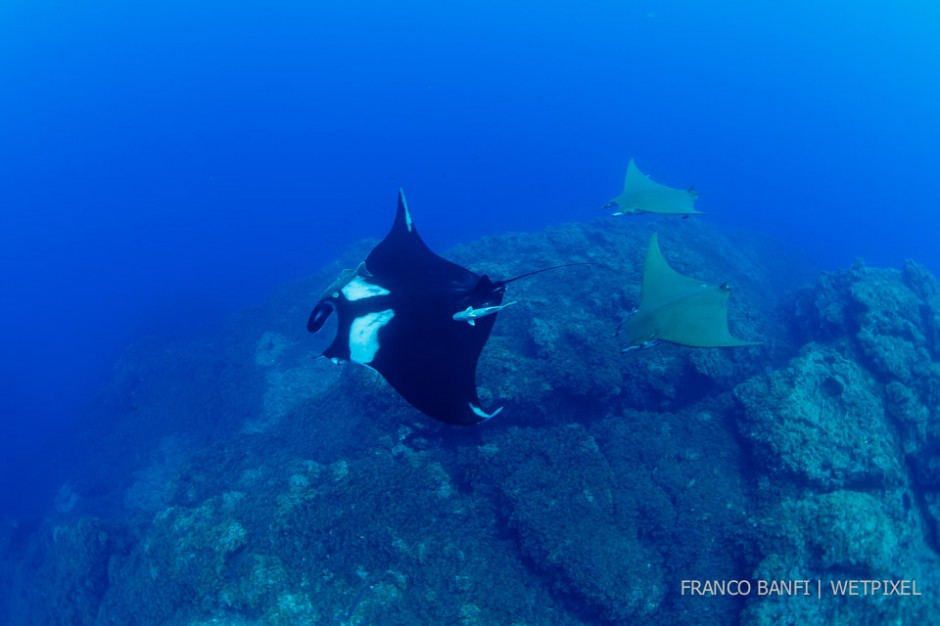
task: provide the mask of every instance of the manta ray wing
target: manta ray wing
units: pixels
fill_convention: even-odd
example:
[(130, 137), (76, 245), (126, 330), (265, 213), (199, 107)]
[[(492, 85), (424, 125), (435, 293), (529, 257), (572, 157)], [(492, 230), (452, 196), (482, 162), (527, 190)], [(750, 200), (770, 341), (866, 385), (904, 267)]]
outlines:
[(451, 424), (474, 424), (493, 416), (480, 407), (475, 380), (477, 362), (495, 321), (495, 314), (481, 318), (473, 325), (453, 320), (454, 314), (469, 307), (477, 308), (500, 305), (505, 286), (446, 260), (433, 253), (420, 238), (413, 224), (404, 195), (400, 192), (396, 219), (390, 232), (365, 259), (364, 272), (359, 272), (339, 290), (324, 295), (312, 314), (308, 328), (320, 328), (325, 308), (336, 309), (338, 321), (337, 337), (323, 355), (331, 358), (358, 362), (377, 370), (407, 402), (431, 417)]

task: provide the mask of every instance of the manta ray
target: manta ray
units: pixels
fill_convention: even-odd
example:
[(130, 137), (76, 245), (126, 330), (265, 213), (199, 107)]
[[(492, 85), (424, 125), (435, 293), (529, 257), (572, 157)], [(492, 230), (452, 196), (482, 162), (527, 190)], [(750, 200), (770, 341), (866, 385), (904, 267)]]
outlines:
[(653, 181), (639, 170), (632, 158), (628, 165), (624, 186), (622, 193), (604, 205), (604, 208), (617, 208), (613, 215), (645, 213), (688, 215), (701, 213), (693, 208), (698, 194), (691, 188), (684, 190), (671, 188)]
[(403, 398), (426, 415), (449, 424), (469, 425), (490, 419), (501, 411), (502, 407), (489, 412), (482, 408), (477, 392), (475, 376), (478, 359), (491, 331), (499, 311), (513, 303), (502, 305), (507, 283), (545, 270), (540, 270), (510, 279), (494, 281), (440, 257), (429, 249), (417, 232), (404, 195), (400, 189), (396, 216), (391, 230), (356, 269), (344, 271), (338, 279), (323, 292), (308, 321), (308, 331), (317, 333), (333, 311), (337, 312), (337, 336), (322, 355), (335, 361), (353, 361), (377, 370)]
[(761, 342), (744, 341), (731, 335), (727, 323), (728, 301), (732, 289), (725, 283), (717, 286), (680, 274), (668, 265), (660, 250), (657, 234), (653, 233), (649, 244), (644, 269), (640, 305), (621, 325), (617, 333), (625, 338), (623, 352), (653, 345), (660, 340), (693, 347), (728, 347), (756, 345)]

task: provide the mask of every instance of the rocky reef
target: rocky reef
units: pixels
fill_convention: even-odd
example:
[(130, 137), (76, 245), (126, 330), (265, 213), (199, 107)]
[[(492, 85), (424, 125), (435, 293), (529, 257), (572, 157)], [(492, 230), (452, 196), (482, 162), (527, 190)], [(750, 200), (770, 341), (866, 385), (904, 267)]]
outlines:
[[(476, 271), (503, 278), (563, 262), (593, 262), (513, 283), (510, 296), (520, 304), (501, 313), (477, 371), (484, 406), (505, 406), (498, 418), (472, 429), (434, 423), (403, 402), (377, 374), (365, 368), (315, 359), (332, 334), (308, 335), (303, 322), (322, 287), (363, 258), (371, 246), (365, 242), (315, 276), (280, 288), (265, 304), (234, 317), (221, 334), (190, 343), (137, 345), (124, 356), (76, 444), (91, 451), (61, 493), (59, 510), (32, 528), (0, 519), (0, 622), (15, 624), (458, 624), (579, 625), (689, 623), (791, 624), (924, 623), (940, 612), (940, 544), (940, 285), (921, 266), (909, 261), (901, 271), (855, 267), (813, 277), (794, 256), (766, 241), (729, 235), (696, 220), (640, 219), (565, 225), (532, 234), (505, 234), (458, 247), (444, 255)], [(700, 350), (669, 345), (621, 354), (613, 334), (622, 315), (637, 303), (646, 243), (653, 229), (676, 270), (714, 283), (731, 282), (731, 330), (761, 346)], [(916, 581), (917, 596), (832, 594), (833, 580)], [(828, 586), (818, 595), (757, 594), (756, 581), (807, 580)], [(752, 581), (750, 594), (691, 594), (682, 584), (687, 581)]]

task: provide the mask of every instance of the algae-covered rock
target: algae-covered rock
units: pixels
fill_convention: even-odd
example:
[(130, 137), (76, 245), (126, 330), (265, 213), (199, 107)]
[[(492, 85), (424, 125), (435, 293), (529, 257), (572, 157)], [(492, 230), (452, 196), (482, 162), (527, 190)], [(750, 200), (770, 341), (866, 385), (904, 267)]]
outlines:
[(485, 481), (498, 486), (508, 522), (514, 530), (521, 549), (539, 570), (555, 581), (560, 591), (575, 595), (611, 620), (618, 621), (647, 616), (656, 610), (665, 595), (661, 557), (643, 545), (637, 534), (637, 527), (626, 517), (618, 519), (615, 510), (616, 480), (596, 441), (579, 424), (542, 429), (514, 429), (495, 439), (482, 452), (486, 457)]
[(786, 500), (772, 509), (762, 522), (766, 530), (761, 541), (763, 550), (770, 553), (784, 554), (793, 562), (799, 562), (816, 572), (835, 569), (876, 577), (896, 577), (902, 574), (902, 563), (895, 561), (901, 543), (911, 539), (903, 535), (904, 525), (898, 520), (892, 520), (888, 508), (872, 495), (854, 491), (840, 490), (796, 500)]
[(681, 413), (627, 412), (591, 425), (590, 430), (614, 477), (614, 510), (618, 523), (637, 530), (640, 542), (660, 563), (665, 594), (659, 607), (649, 618), (648, 623), (680, 623), (694, 619), (706, 623), (726, 623), (734, 620), (739, 609), (736, 598), (715, 597), (703, 604), (700, 597), (684, 596), (679, 593), (683, 580), (737, 580), (748, 574), (746, 550), (750, 539), (750, 495), (747, 481), (748, 461), (725, 417), (732, 403), (731, 398), (719, 396)]
[[(809, 595), (792, 597), (773, 595), (750, 598), (742, 622), (749, 625), (780, 623), (823, 624), (894, 623), (923, 623), (930, 620), (939, 606), (928, 590), (940, 580), (940, 559), (925, 548), (920, 521), (904, 509), (899, 498), (892, 504), (867, 493), (841, 490), (799, 499), (787, 499), (770, 509), (763, 520), (760, 547), (765, 556), (752, 575), (757, 580), (810, 580)], [(880, 581), (907, 581), (906, 593), (912, 593), (912, 580), (921, 595), (850, 594), (839, 586), (853, 580)]]
[(586, 605), (601, 622), (651, 624), (659, 621), (680, 622), (692, 614), (717, 623), (731, 620), (736, 610), (732, 599), (716, 598), (706, 606), (676, 595), (683, 579), (697, 576), (736, 578), (744, 573), (740, 566), (742, 529), (747, 516), (746, 489), (741, 477), (742, 456), (736, 441), (718, 416), (727, 403), (718, 401), (685, 414), (629, 413), (593, 422), (587, 427), (577, 423), (539, 428), (510, 428), (486, 434), (484, 443), (461, 459), (475, 491), (493, 493), (520, 549), (541, 575), (547, 577), (574, 605)]
[(568, 624), (571, 620), (550, 596), (548, 586), (526, 584), (525, 565), (517, 559), (513, 545), (501, 537), (490, 503), (463, 492), (448, 471), (431, 453), (414, 449), (402, 438), (397, 438), (386, 447), (362, 458), (339, 462), (306, 483), (296, 480), (292, 498), (281, 500), (272, 530), (273, 550), (278, 559), (289, 566), (289, 587), (306, 596), (324, 619), (354, 624), (479, 623), (523, 623)]
[(16, 576), (12, 578), (5, 623), (30, 625), (35, 624), (95, 624), (99, 613), (99, 607), (111, 584), (110, 560), (125, 549), (126, 538), (119, 527), (100, 519), (86, 516), (69, 520), (49, 520), (38, 529)]
[[(753, 378), (736, 388), (741, 434), (755, 443), (754, 454), (760, 473), (758, 548), (761, 558), (753, 574), (754, 579), (777, 580), (809, 579), (819, 584), (820, 597), (752, 596), (742, 616), (742, 624), (780, 624), (926, 623), (940, 611), (940, 599), (926, 591), (937, 584), (940, 563), (938, 559), (935, 467), (938, 415), (936, 343), (938, 326), (937, 281), (919, 266), (908, 261), (903, 272), (867, 268), (859, 262), (849, 270), (822, 274), (814, 287), (802, 291), (795, 300), (795, 322), (806, 345), (784, 366)], [(885, 596), (881, 593), (851, 594), (837, 591), (837, 585), (850, 580), (915, 581), (922, 595)]]
[[(940, 485), (940, 469), (936, 460), (940, 449), (940, 354), (938, 347), (940, 328), (940, 285), (934, 277), (918, 264), (908, 260), (902, 271), (869, 268), (859, 263), (849, 270), (821, 274), (815, 287), (802, 291), (797, 300), (797, 322), (805, 336), (823, 342), (865, 370), (885, 411), (884, 428), (879, 427), (878, 432), (888, 431), (903, 453), (894, 455), (901, 466), (911, 465), (909, 479), (918, 487), (925, 490), (924, 501), (931, 501)], [(929, 506), (922, 511), (937, 524), (938, 518)]]
[[(242, 494), (229, 492), (211, 499), (196, 508), (173, 507), (157, 513), (144, 536), (127, 555), (114, 561), (111, 565), (113, 579), (103, 602), (101, 613), (109, 623), (161, 624), (166, 620), (184, 615), (196, 615), (221, 608), (228, 604), (223, 588), (237, 566), (235, 559), (248, 542), (248, 531), (235, 514)], [(133, 598), (148, 598), (143, 606), (134, 606)]]
[(854, 485), (887, 487), (899, 484), (902, 470), (898, 460), (895, 438), (887, 425), (879, 390), (871, 375), (855, 363), (833, 350), (810, 344), (784, 368), (753, 378), (737, 387), (734, 393), (743, 408), (740, 418), (742, 435), (754, 442), (762, 466), (797, 477), (821, 488), (830, 489)]

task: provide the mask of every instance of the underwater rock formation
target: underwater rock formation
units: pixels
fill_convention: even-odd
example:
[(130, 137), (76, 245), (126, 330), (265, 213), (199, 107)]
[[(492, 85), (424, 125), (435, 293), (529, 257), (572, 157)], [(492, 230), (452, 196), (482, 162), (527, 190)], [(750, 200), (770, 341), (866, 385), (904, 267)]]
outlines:
[[(937, 540), (940, 516), (940, 286), (924, 268), (910, 262), (900, 271), (856, 267), (820, 275), (813, 286), (800, 288), (799, 261), (766, 243), (731, 237), (693, 220), (607, 221), (554, 227), (538, 233), (500, 235), (458, 247), (443, 256), (483, 274), (510, 276), (565, 262), (593, 262), (511, 284), (507, 297), (520, 302), (500, 314), (477, 370), (482, 403), (505, 411), (480, 427), (458, 429), (437, 423), (408, 406), (374, 371), (314, 358), (332, 337), (307, 335), (303, 323), (322, 288), (372, 248), (366, 241), (315, 276), (281, 288), (259, 307), (236, 315), (219, 336), (169, 345), (141, 344), (128, 351), (82, 433), (90, 451), (68, 483), (68, 506), (32, 526), (0, 519), (0, 622), (15, 624), (513, 624), (580, 625), (690, 623), (914, 623), (940, 613)], [(729, 322), (738, 336), (763, 339), (761, 347), (699, 350), (668, 345), (622, 354), (613, 338), (621, 312), (636, 306), (646, 244), (655, 225), (678, 272), (735, 287)], [(865, 579), (916, 580), (922, 596), (702, 596), (683, 593), (683, 580), (844, 580)]]
[[(940, 287), (934, 277), (910, 260), (901, 271), (868, 268), (858, 261), (852, 269), (821, 274), (814, 287), (801, 290), (792, 300), (795, 333), (804, 347), (784, 365), (739, 385), (734, 391), (741, 408), (739, 422), (742, 435), (754, 444), (753, 453), (760, 474), (756, 513), (762, 520), (758, 537), (760, 561), (752, 577), (772, 579), (800, 577), (826, 581), (852, 579), (916, 581), (922, 592), (940, 585), (940, 559), (938, 555), (938, 486), (930, 470), (936, 463), (940, 422), (940, 367), (937, 339), (940, 328)], [(938, 599), (926, 595), (883, 598), (879, 595), (786, 601), (780, 598), (749, 599), (743, 624), (800, 623), (919, 623), (938, 611)]]

